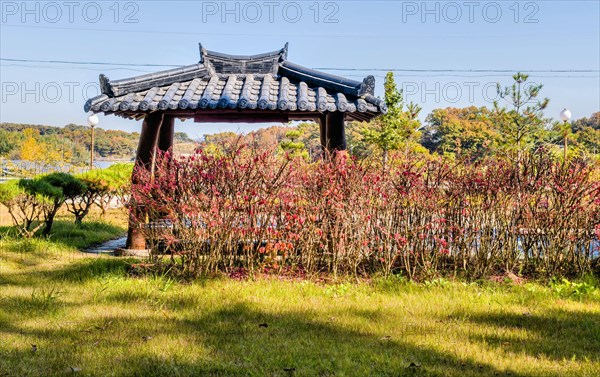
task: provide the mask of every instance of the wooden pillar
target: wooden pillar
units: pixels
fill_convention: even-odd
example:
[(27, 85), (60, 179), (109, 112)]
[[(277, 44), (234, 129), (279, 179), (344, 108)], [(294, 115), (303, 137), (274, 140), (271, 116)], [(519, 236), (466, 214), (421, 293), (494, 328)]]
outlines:
[(345, 114), (341, 112), (332, 112), (326, 114), (326, 145), (327, 149), (331, 154), (335, 151), (346, 150), (345, 125)]
[(158, 138), (157, 147), (158, 151), (165, 152), (171, 150), (173, 146), (174, 138), (174, 128), (175, 118), (171, 116), (164, 116), (160, 129)]
[(327, 151), (327, 143), (326, 120), (325, 116), (320, 116), (318, 119), (319, 128), (320, 132), (320, 143), (323, 156), (324, 156), (326, 151)]
[[(134, 170), (141, 168), (152, 169), (153, 158), (157, 145), (160, 130), (164, 115), (158, 112), (147, 115), (144, 119), (141, 132), (134, 166)], [(130, 249), (141, 250), (146, 249), (145, 239), (142, 233), (138, 228), (134, 226), (134, 212), (137, 208), (129, 208), (130, 216), (126, 248)], [(136, 183), (134, 174), (132, 183)]]

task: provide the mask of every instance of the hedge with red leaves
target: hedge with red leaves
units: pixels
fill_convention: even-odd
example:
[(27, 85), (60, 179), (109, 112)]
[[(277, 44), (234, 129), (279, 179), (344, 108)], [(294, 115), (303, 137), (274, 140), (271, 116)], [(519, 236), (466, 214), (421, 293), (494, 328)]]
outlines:
[(505, 271), (530, 276), (580, 275), (589, 271), (597, 253), (600, 228), (600, 188), (598, 168), (577, 160), (564, 165), (545, 153), (522, 155), (518, 161), (495, 157), (476, 162), (452, 161), (415, 156), (405, 159), (399, 156), (385, 172), (374, 162), (350, 159), (346, 154), (310, 163), (280, 155), (275, 151), (234, 144), (220, 155), (199, 150), (192, 156), (157, 156), (154, 172), (139, 170), (130, 196), (134, 217), (143, 228), (157, 260), (184, 274), (193, 276), (221, 271), (297, 271), (311, 275), (323, 273), (369, 276), (375, 273), (401, 273), (414, 280), (447, 274), (475, 279)]

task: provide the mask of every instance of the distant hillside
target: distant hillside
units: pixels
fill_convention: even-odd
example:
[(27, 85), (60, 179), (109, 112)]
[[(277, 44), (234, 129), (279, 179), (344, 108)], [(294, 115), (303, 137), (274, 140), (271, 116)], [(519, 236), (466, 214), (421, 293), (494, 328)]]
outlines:
[[(0, 156), (11, 159), (25, 159), (38, 158), (42, 160), (61, 160), (77, 165), (85, 163), (89, 158), (90, 138), (90, 128), (86, 126), (71, 124), (61, 127), (42, 125), (7, 123), (0, 123)], [(138, 131), (131, 133), (119, 130), (106, 130), (100, 127), (95, 127), (95, 143), (94, 147), (96, 158), (105, 159), (134, 159), (139, 137)], [(186, 152), (193, 149), (196, 144), (186, 133), (175, 132), (176, 151), (180, 147)]]

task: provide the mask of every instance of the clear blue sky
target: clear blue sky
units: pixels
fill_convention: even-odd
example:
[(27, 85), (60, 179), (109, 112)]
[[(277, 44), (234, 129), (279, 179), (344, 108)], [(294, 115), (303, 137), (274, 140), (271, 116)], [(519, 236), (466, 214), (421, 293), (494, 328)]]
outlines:
[[(315, 68), (353, 68), (366, 70), (329, 72), (359, 80), (371, 73), (377, 78), (377, 94), (382, 94), (384, 69), (465, 70), (471, 69), (514, 70), (593, 70), (589, 72), (540, 72), (531, 74), (530, 81), (545, 84), (542, 95), (551, 99), (546, 115), (555, 118), (563, 107), (569, 107), (576, 119), (600, 110), (600, 11), (599, 1), (338, 1), (258, 1), (254, 2), (190, 1), (110, 1), (38, 2), (2, 1), (0, 54), (3, 59), (49, 60), (146, 64), (187, 65), (199, 61), (198, 41), (211, 50), (237, 54), (252, 54), (280, 49), (286, 41), (290, 43), (288, 59), (296, 63)], [(10, 62), (3, 60), (0, 67), (1, 97), (0, 121), (58, 125), (71, 123), (85, 124), (84, 97), (97, 94), (97, 76), (103, 72), (113, 80), (168, 68)], [(491, 105), (495, 92), (495, 83), (510, 84), (510, 73), (502, 72), (396, 72), (396, 78), (407, 99), (422, 105), (424, 117), (434, 108)], [(195, 124), (189, 120), (177, 128), (193, 137), (222, 130), (246, 131), (259, 126), (239, 124)], [(100, 118), (100, 127), (137, 131), (141, 123), (109, 116)]]

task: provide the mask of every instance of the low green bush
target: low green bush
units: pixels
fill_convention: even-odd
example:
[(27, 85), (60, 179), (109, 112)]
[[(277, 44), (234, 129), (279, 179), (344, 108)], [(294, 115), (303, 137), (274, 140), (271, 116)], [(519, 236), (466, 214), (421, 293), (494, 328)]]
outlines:
[(550, 285), (553, 292), (560, 297), (565, 298), (572, 298), (579, 299), (591, 295), (596, 294), (598, 290), (597, 286), (593, 282), (587, 281), (570, 281), (565, 278), (560, 279), (553, 279)]

